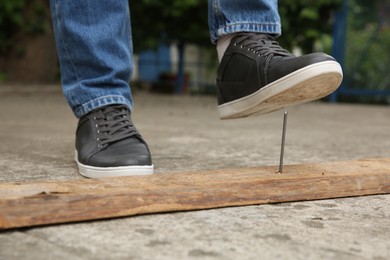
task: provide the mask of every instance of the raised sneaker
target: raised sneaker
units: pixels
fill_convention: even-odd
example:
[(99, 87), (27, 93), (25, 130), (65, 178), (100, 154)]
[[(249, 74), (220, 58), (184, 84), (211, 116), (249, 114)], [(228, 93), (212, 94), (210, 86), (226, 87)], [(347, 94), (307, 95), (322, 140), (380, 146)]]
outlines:
[(314, 53), (298, 57), (294, 56), (279, 45), (275, 38), (267, 34), (245, 33), (240, 33), (232, 39), (223, 56), (218, 69), (217, 81), (218, 109), (221, 119), (229, 119), (260, 115), (274, 111), (288, 106), (307, 102), (325, 97), (334, 91), (340, 86), (343, 76), (340, 64), (332, 57), (323, 53)]

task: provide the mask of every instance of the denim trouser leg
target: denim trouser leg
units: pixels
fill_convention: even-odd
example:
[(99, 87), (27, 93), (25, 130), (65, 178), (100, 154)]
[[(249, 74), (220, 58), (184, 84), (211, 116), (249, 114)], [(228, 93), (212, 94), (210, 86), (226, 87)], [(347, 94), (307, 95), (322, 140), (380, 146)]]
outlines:
[(221, 36), (232, 33), (245, 31), (246, 32), (255, 32), (272, 34), (277, 36), (281, 34), (281, 29), (280, 18), (278, 12), (277, 0), (208, 0), (209, 9), (209, 23), (211, 39), (212, 43), (216, 43), (217, 39)]
[(51, 12), (61, 71), (61, 76), (64, 95), (76, 116), (81, 117), (95, 108), (110, 104), (124, 104), (132, 108), (132, 99), (128, 82), (132, 72), (132, 47), (129, 9), (127, 0), (97, 0), (91, 1), (69, 0), (50, 0)]
[[(95, 108), (110, 104), (124, 104), (132, 108), (132, 99), (128, 82), (132, 72), (132, 47), (129, 9), (127, 0), (117, 0), (113, 1), (107, 0), (84, 1), (74, 0), (50, 0), (51, 11), (61, 71), (63, 91), (66, 98), (75, 115), (81, 117)], [(281, 34), (280, 21), (277, 9), (277, 0), (209, 0), (209, 23), (212, 43), (215, 43), (220, 36), (231, 33), (244, 31), (269, 33), (277, 35)]]

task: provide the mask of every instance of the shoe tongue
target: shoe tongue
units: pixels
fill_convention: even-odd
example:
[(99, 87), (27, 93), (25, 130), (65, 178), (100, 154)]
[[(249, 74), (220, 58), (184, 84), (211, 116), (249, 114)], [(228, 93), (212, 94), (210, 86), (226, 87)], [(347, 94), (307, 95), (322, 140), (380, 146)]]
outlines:
[(108, 121), (113, 120), (117, 117), (118, 117), (118, 112), (122, 111), (122, 108), (120, 107), (115, 107), (115, 109), (113, 109), (107, 113), (106, 112), (105, 116)]

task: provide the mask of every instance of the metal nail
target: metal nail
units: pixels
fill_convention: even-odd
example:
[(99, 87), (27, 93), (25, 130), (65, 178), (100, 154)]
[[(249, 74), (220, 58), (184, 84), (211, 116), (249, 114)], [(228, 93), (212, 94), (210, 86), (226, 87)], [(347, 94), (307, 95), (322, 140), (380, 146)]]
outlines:
[(287, 123), (287, 119), (288, 111), (286, 110), (284, 111), (283, 126), (282, 136), (281, 147), (280, 157), (279, 168), (279, 173), (282, 173), (283, 169), (284, 150), (285, 145), (286, 127)]

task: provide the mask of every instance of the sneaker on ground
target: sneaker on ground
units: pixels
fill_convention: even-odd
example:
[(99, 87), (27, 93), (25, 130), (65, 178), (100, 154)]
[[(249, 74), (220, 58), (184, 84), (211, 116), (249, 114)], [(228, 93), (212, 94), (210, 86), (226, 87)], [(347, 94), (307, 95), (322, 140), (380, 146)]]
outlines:
[(224, 54), (218, 69), (217, 83), (218, 105), (219, 114), (221, 119), (229, 119), (260, 115), (267, 113), (292, 105), (303, 103), (322, 98), (330, 94), (340, 86), (343, 76), (340, 64), (332, 57), (323, 53), (314, 53), (297, 57), (282, 48), (272, 36), (264, 34), (246, 33), (241, 33), (232, 39)]
[(82, 117), (79, 121), (76, 133), (76, 150), (75, 159), (78, 165), (79, 173), (85, 177), (94, 178), (141, 175), (153, 174), (153, 168), (150, 151), (146, 143), (137, 130), (132, 122), (129, 109), (125, 106), (121, 105), (109, 105), (95, 110)]

